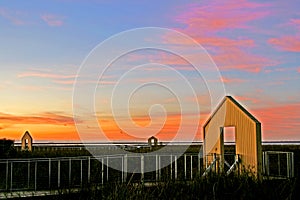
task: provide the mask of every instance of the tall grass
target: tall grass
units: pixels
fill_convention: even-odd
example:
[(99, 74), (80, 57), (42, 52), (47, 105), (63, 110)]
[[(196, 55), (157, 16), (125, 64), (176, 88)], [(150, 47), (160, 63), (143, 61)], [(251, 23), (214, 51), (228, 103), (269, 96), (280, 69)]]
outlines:
[(236, 175), (229, 176), (223, 175), (211, 174), (206, 177), (197, 177), (191, 181), (178, 181), (170, 180), (149, 185), (141, 182), (139, 183), (111, 183), (103, 185), (91, 185), (81, 189), (79, 193), (66, 195), (62, 195), (58, 198), (65, 199), (142, 199), (256, 199), (254, 200), (263, 199), (269, 200), (280, 199), (297, 199), (295, 195), (293, 197), (293, 192), (295, 189), (295, 180), (292, 179), (288, 180), (266, 180), (260, 181), (253, 176), (248, 174)]

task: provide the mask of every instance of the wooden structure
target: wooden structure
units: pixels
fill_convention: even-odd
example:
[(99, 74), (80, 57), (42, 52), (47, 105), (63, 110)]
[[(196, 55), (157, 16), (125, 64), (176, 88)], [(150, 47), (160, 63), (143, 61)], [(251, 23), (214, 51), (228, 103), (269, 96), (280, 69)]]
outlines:
[[(230, 96), (226, 96), (204, 125), (203, 129), (204, 145), (204, 164), (208, 169), (209, 167), (222, 172), (224, 171), (224, 127), (235, 127), (235, 143), (236, 165), (238, 162), (238, 171), (244, 170), (249, 170), (260, 177), (262, 172), (262, 159), (261, 136), (261, 126), (260, 122), (243, 107), (233, 98)], [(214, 161), (214, 167), (211, 166)]]
[(21, 139), (21, 150), (32, 151), (32, 146), (33, 140), (29, 132), (27, 131), (26, 131)]
[(153, 136), (148, 139), (148, 144), (150, 147), (157, 146), (158, 142), (158, 139), (155, 137)]

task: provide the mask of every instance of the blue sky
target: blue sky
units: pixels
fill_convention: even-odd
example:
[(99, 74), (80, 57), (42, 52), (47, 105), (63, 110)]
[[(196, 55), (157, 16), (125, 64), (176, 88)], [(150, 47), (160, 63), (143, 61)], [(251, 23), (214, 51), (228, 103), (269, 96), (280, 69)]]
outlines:
[[(75, 0), (47, 1), (5, 1), (0, 2), (0, 65), (1, 69), (0, 80), (0, 137), (18, 139), (25, 130), (29, 129), (37, 140), (79, 139), (72, 118), (72, 93), (73, 83), (80, 65), (94, 47), (113, 35), (129, 29), (153, 26), (172, 29), (188, 35), (201, 44), (208, 52), (220, 70), (227, 94), (232, 95), (263, 122), (263, 140), (299, 140), (300, 99), (299, 86), (300, 64), (299, 60), (300, 44), (300, 13), (297, 1), (191, 1), (115, 1), (99, 0), (87, 1)], [(189, 79), (203, 84), (187, 64), (174, 57), (162, 53), (142, 51), (135, 53), (116, 64), (115, 71), (116, 77), (107, 77), (111, 83), (125, 71), (120, 66), (131, 66), (140, 63), (155, 61), (172, 66)], [(148, 112), (149, 104), (164, 102), (171, 119), (166, 122), (166, 128), (158, 133), (161, 138), (170, 139), (178, 122), (178, 105), (172, 99), (172, 95), (157, 95), (157, 87), (147, 98), (149, 102), (143, 100), (138, 94), (135, 101), (140, 103), (140, 111), (131, 116), (142, 126), (149, 124)], [(108, 119), (98, 119), (108, 123), (103, 125), (111, 138), (124, 140), (133, 138), (122, 135), (112, 118), (108, 104), (98, 103), (107, 111), (98, 110), (99, 116), (106, 116)], [(157, 70), (141, 77), (136, 73), (129, 82), (136, 84), (146, 80), (164, 79), (171, 84), (182, 87), (179, 80), (167, 80), (168, 72)], [(170, 38), (159, 38), (157, 42), (173, 42), (175, 46), (186, 45), (181, 41), (174, 41)], [(198, 86), (198, 101), (205, 102), (205, 92), (201, 93), (202, 87)], [(203, 109), (200, 125), (208, 117), (208, 111), (203, 104)], [(108, 95), (112, 88), (111, 84), (103, 86)], [(201, 130), (197, 138), (201, 138)]]

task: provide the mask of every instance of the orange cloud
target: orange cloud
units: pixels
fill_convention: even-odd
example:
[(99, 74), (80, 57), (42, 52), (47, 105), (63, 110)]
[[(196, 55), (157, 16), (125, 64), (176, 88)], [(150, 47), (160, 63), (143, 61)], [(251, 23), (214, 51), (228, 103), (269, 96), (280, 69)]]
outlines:
[(237, 78), (228, 78), (223, 76), (221, 79), (223, 79), (221, 81), (226, 84), (237, 83), (241, 83), (246, 82), (246, 80)]
[(296, 52), (300, 52), (300, 37), (298, 36), (282, 36), (284, 37), (276, 38), (270, 38), (267, 42), (273, 45), (279, 49), (285, 51)]
[(49, 73), (33, 72), (28, 72), (19, 74), (18, 75), (19, 78), (30, 77), (35, 77), (48, 78), (59, 79), (76, 78), (76, 75), (69, 75), (53, 74)]
[(4, 113), (0, 113), (0, 127), (1, 137), (4, 137), (13, 139), (18, 140), (24, 132), (25, 130), (29, 130), (32, 134), (35, 140), (79, 140), (74, 124), (73, 117), (58, 113), (44, 112), (46, 113), (42, 113), (33, 115), (16, 115)]
[[(108, 138), (112, 140), (126, 140), (137, 141), (137, 140), (141, 141), (145, 141), (148, 139), (146, 138), (138, 138), (131, 136), (124, 132), (120, 129), (115, 121), (111, 116), (110, 118), (100, 119), (99, 122), (100, 126)], [(180, 125), (182, 117), (184, 117), (180, 114), (172, 114), (168, 115), (164, 125), (163, 125), (162, 129), (158, 132), (152, 134), (156, 137), (160, 139), (158, 140), (168, 141), (172, 140), (176, 135), (179, 130)], [(133, 122), (142, 127), (148, 126), (151, 121), (150, 117), (148, 116), (136, 116), (132, 118)], [(185, 117), (191, 118), (190, 123), (194, 123), (193, 119), (196, 118), (192, 115), (186, 115)], [(200, 134), (201, 128), (199, 125), (199, 129), (196, 136), (197, 139), (200, 139)], [(185, 125), (185, 126), (189, 127), (190, 125), (189, 124)], [(188, 131), (186, 137), (187, 139), (188, 137)], [(157, 118), (161, 118), (158, 115)], [(204, 118), (201, 120), (204, 121)], [(161, 121), (163, 120), (162, 118)], [(138, 133), (133, 133), (136, 134)], [(183, 140), (185, 139), (184, 137)]]
[[(75, 78), (78, 76), (73, 74), (69, 75), (56, 74), (47, 72), (23, 72), (25, 73), (18, 74), (17, 77), (20, 78), (26, 78), (30, 77), (43, 78), (52, 79), (52, 82), (55, 83), (63, 85), (70, 85), (74, 84)], [(37, 87), (35, 86), (29, 86), (32, 87)]]
[(74, 125), (73, 117), (69, 116), (62, 115), (48, 112), (44, 112), (46, 113), (42, 113), (35, 115), (29, 116), (11, 115), (13, 114), (0, 113), (0, 119), (1, 123), (8, 124), (44, 124), (63, 125)]

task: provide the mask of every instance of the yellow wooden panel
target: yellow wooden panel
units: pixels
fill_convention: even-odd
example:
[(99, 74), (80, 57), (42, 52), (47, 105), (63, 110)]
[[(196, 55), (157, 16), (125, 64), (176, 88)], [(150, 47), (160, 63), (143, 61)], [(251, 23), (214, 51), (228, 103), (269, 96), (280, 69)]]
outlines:
[[(261, 162), (262, 157), (261, 146), (261, 129), (260, 122), (256, 119), (246, 110), (231, 97), (227, 95), (213, 114), (205, 124), (203, 129), (204, 135), (204, 155), (208, 155), (214, 153), (223, 155), (222, 149), (224, 144), (223, 139), (220, 134), (221, 133), (220, 128), (222, 127), (235, 126), (235, 132), (236, 154), (240, 154), (242, 168), (249, 170), (259, 175), (260, 175), (261, 171)], [(204, 159), (205, 164), (210, 163), (212, 159), (208, 158)]]

